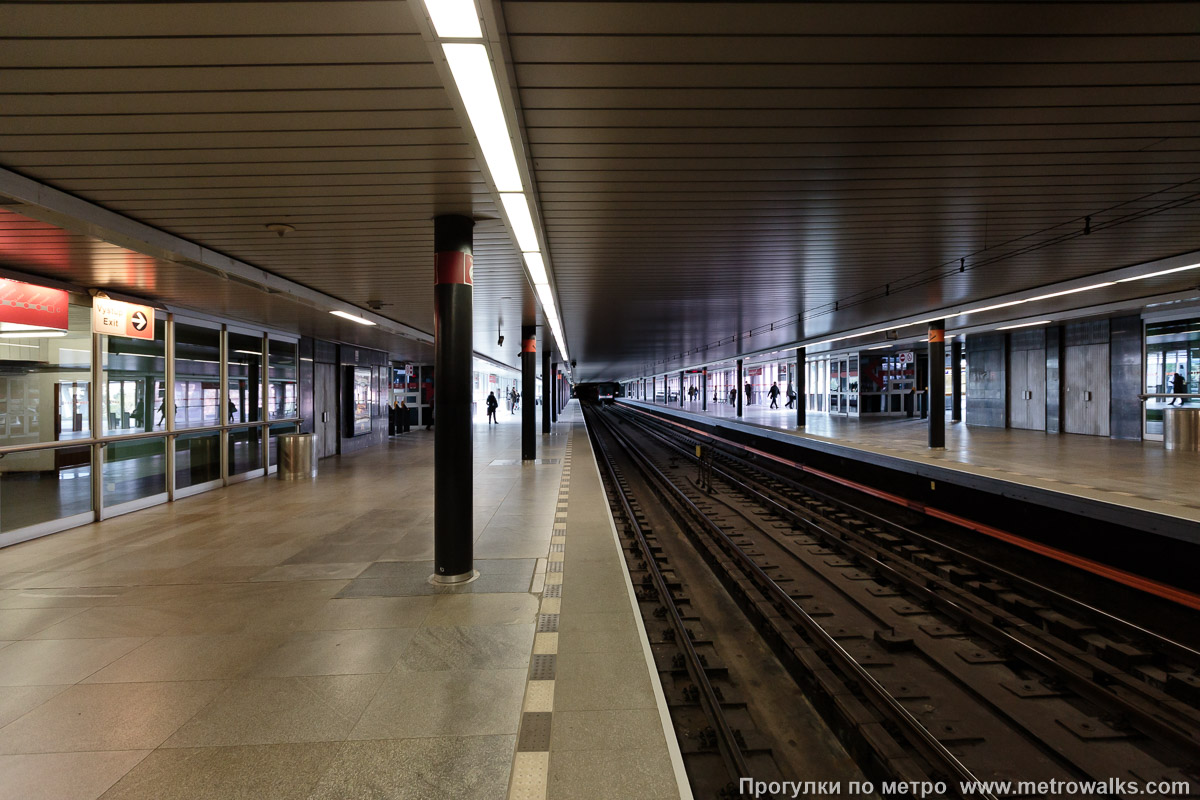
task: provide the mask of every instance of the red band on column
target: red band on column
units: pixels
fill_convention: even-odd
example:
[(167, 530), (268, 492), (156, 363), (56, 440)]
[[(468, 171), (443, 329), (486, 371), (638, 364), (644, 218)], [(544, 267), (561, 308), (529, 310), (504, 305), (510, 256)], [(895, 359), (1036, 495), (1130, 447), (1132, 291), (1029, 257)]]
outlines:
[(522, 352), (525, 353), (536, 353), (536, 338), (530, 338), (523, 341)]
[(929, 342), (945, 342), (945, 333), (944, 329), (929, 329)]
[(435, 284), (460, 284), (473, 285), (473, 255), (457, 251), (435, 253)]

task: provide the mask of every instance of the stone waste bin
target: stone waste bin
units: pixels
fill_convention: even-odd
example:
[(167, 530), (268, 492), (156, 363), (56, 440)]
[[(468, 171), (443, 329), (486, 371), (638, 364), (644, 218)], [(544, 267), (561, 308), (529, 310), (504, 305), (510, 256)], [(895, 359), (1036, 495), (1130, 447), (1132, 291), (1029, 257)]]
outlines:
[(317, 435), (312, 433), (287, 433), (278, 435), (278, 477), (282, 480), (292, 480), (305, 479), (317, 476), (318, 459), (316, 451)]
[(1200, 407), (1169, 407), (1164, 409), (1164, 448), (1170, 450), (1200, 452)]

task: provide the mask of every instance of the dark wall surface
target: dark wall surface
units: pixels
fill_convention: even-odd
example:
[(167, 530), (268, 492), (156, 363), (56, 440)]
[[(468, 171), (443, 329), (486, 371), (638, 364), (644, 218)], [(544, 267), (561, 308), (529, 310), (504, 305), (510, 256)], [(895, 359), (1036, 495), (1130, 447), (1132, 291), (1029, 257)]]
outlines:
[(1142, 407), (1138, 396), (1141, 392), (1144, 371), (1142, 361), (1142, 322), (1139, 316), (1129, 316), (1110, 320), (1110, 372), (1111, 382), (1110, 437), (1122, 439), (1140, 439), (1142, 435)]
[(1007, 388), (1005, 336), (1001, 334), (973, 334), (966, 337), (966, 348), (968, 367), (966, 423), (970, 425), (1005, 427), (1007, 418), (1006, 411)]

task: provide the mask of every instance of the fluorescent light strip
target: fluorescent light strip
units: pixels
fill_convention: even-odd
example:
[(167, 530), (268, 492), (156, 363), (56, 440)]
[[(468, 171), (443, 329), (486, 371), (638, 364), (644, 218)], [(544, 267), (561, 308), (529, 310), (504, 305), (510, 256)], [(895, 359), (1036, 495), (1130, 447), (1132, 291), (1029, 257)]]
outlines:
[(518, 248), (524, 252), (540, 251), (539, 245), (533, 221), (526, 197), (523, 193), (502, 193), (500, 197), (509, 221), (512, 227), (517, 240)]
[(482, 38), (482, 31), (473, 0), (424, 0), (437, 35), (442, 38)]
[(1052, 320), (1041, 320), (1032, 322), (1010, 325), (997, 327), (996, 330), (1007, 330), (1021, 328), (1044, 325), (1050, 324)]
[(18, 331), (0, 332), (0, 338), (54, 338), (65, 337), (68, 335), (66, 331), (56, 330), (44, 330), (42, 331)]
[(553, 296), (550, 288), (548, 284), (541, 284), (534, 286), (543, 309), (549, 308), (554, 306)]
[(443, 49), (452, 74), (467, 111), (473, 129), (483, 151), (485, 161), (497, 190), (501, 192), (521, 192), (523, 188), (506, 120), (501, 105), (491, 63), (484, 44), (443, 43)]
[(534, 285), (548, 285), (549, 281), (545, 268), (543, 257), (540, 252), (524, 252), (523, 256)]
[(1127, 282), (1151, 278), (1193, 269), (1200, 268), (1200, 264), (1193, 264), (1185, 266), (1163, 270), (1118, 280), (1117, 282)]
[(1112, 281), (1051, 293), (1026, 299), (1021, 302), (1033, 302), (1083, 292), (1115, 285)]
[(356, 323), (367, 326), (373, 326), (377, 323), (371, 321), (344, 311), (336, 310), (330, 312), (331, 314)]

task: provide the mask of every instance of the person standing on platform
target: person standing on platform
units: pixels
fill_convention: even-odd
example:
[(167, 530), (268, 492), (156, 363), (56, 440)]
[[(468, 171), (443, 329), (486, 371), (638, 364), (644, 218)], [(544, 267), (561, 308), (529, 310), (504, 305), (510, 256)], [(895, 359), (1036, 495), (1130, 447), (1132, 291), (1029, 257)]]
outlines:
[(488, 424), (494, 423), (498, 424), (498, 420), (496, 417), (496, 413), (498, 406), (498, 402), (493, 392), (489, 392), (486, 404)]
[(775, 409), (779, 408), (777, 401), (780, 394), (780, 390), (776, 382), (773, 382), (768, 392), (771, 403), (770, 404), (770, 408)]
[(397, 424), (399, 433), (406, 433), (410, 431), (410, 425), (409, 408), (402, 398), (399, 402), (399, 407), (397, 411)]
[(729, 394), (729, 402), (731, 406), (736, 405), (737, 395), (737, 388), (731, 388)]
[(797, 395), (790, 381), (789, 380), (785, 395), (787, 399), (785, 404), (785, 408), (792, 409), (797, 398)]
[(745, 393), (745, 401), (746, 405), (753, 404), (753, 388), (751, 383), (747, 382), (744, 387)]
[[(1181, 395), (1187, 393), (1187, 387), (1186, 380), (1180, 372), (1176, 371), (1172, 377), (1172, 387), (1171, 391), (1175, 394)], [(1168, 404), (1173, 406), (1177, 402), (1182, 405), (1185, 404), (1184, 398), (1176, 397), (1171, 400)]]

